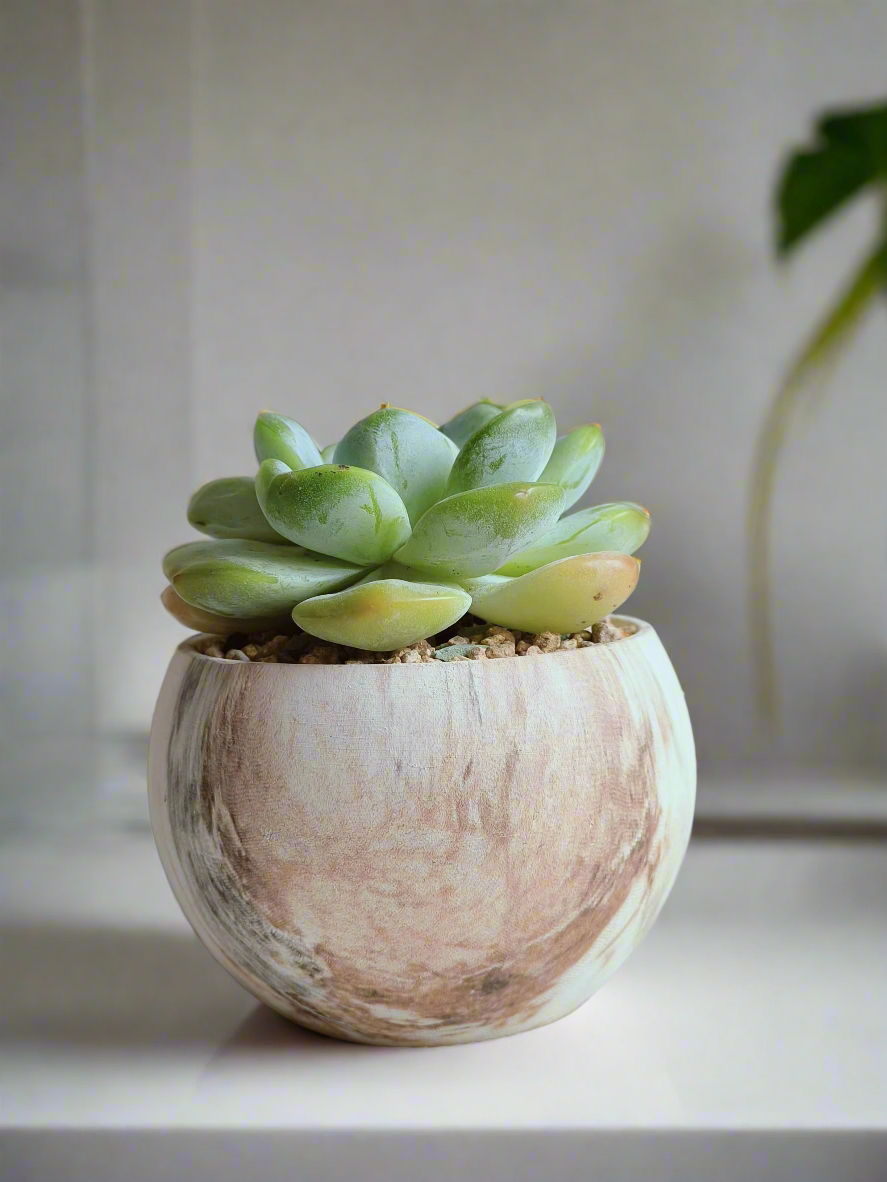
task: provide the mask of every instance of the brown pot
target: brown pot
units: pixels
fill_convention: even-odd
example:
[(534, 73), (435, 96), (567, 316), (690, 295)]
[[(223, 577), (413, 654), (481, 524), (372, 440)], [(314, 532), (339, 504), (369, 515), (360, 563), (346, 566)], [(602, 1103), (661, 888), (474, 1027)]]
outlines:
[(695, 758), (690, 724), (679, 682), (653, 628), (625, 619), (635, 633), (617, 642), (536, 657), (405, 665), (294, 665), (235, 662), (203, 656), (189, 639), (176, 650), (161, 691), (151, 736), (150, 805), (157, 847), (176, 897), (201, 940), (238, 981), (276, 1011), (313, 1030), (353, 1041), (395, 1045), (436, 1045), (499, 1037), (551, 1022), (578, 1007), (614, 972), (651, 926), (675, 879), (689, 838), (695, 793)]

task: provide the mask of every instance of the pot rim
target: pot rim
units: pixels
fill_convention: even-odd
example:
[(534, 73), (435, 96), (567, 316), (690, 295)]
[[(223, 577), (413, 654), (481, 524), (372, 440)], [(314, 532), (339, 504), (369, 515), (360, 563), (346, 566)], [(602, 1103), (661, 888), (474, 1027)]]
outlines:
[[(176, 651), (200, 660), (242, 669), (246, 666), (255, 669), (271, 670), (342, 669), (390, 669), (394, 667), (381, 663), (362, 663), (354, 665), (303, 664), (247, 662), (229, 660), (223, 657), (210, 656), (197, 650), (195, 646), (198, 642), (215, 635), (208, 633), (194, 633), (176, 646)], [(546, 660), (554, 657), (571, 658), (580, 654), (599, 654), (610, 649), (612, 645), (621, 645), (632, 642), (637, 643), (643, 636), (656, 633), (651, 624), (639, 618), (623, 615), (613, 614), (610, 618), (621, 626), (630, 626), (633, 630), (630, 634), (613, 643), (593, 645), (585, 648), (545, 654)], [(448, 669), (457, 670), (465, 665), (477, 666), (477, 662), (456, 662), (438, 661), (434, 663)], [(418, 662), (397, 668), (419, 669), (428, 667), (432, 662)], [(519, 658), (506, 658), (495, 662), (497, 666), (505, 663), (509, 665)]]

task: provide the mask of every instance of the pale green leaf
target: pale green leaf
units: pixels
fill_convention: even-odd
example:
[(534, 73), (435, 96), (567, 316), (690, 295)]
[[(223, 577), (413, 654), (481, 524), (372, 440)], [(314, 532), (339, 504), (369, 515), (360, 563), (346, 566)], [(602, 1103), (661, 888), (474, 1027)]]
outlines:
[(259, 463), (269, 459), (280, 460), (293, 470), (315, 467), (323, 463), (320, 451), (305, 429), (297, 422), (282, 415), (266, 411), (259, 414), (254, 429), (254, 448)]
[(338, 593), (318, 596), (303, 602), (293, 610), (293, 620), (305, 631), (324, 640), (370, 651), (388, 651), (403, 647), (434, 634), (456, 622), (469, 609), (470, 597), (463, 589), (456, 587), (388, 579), (363, 584)]
[(474, 432), (500, 414), (502, 410), (502, 406), (486, 398), (473, 404), (442, 425), (439, 430), (453, 441), (457, 449), (461, 449)]
[(254, 478), (244, 476), (217, 479), (204, 484), (191, 497), (187, 512), (188, 521), (197, 530), (212, 537), (221, 539), (240, 538), (281, 544), (286, 540), (271, 527), (261, 510), (256, 493)]
[(599, 424), (582, 425), (558, 439), (550, 458), (539, 478), (540, 482), (558, 484), (564, 489), (566, 496), (565, 509), (569, 509), (585, 492), (596, 475), (604, 456), (605, 445), (603, 433)]
[(473, 597), (480, 597), (495, 588), (508, 585), (514, 581), (512, 577), (507, 576), (496, 573), (491, 573), (482, 576), (464, 577), (458, 580), (459, 584), (465, 588)]
[(293, 471), (284, 461), (270, 459), (263, 461), (260, 465), (254, 481), (254, 486), (260, 508), (264, 515), (264, 506), (267, 500), (270, 488), (273, 482), (277, 477), (289, 474)]
[(293, 626), (290, 611), (286, 610), (277, 616), (267, 617), (232, 617), (224, 616), (193, 606), (181, 598), (172, 585), (167, 585), (161, 594), (161, 601), (166, 609), (179, 623), (193, 631), (227, 637), (236, 632), (251, 634), (275, 629), (283, 633), (292, 632)]
[(650, 531), (650, 514), (643, 506), (628, 502), (616, 502), (595, 506), (562, 518), (529, 548), (515, 555), (496, 572), (501, 575), (518, 576), (562, 558), (574, 555), (604, 551), (615, 551), (632, 554), (644, 543)]
[(525, 548), (554, 524), (563, 509), (564, 492), (558, 486), (515, 482), (476, 489), (449, 497), (431, 507), (416, 524), (408, 541), (395, 555), (395, 559), (404, 565), (448, 577), (484, 575), (498, 567), (514, 554)]
[(260, 467), (256, 482), (257, 495), (264, 514), (274, 528), (285, 537), (311, 550), (363, 565), (375, 565), (385, 561), (406, 541), (410, 533), (409, 519), (403, 501), (385, 480), (374, 472), (345, 465), (324, 465), (299, 471), (284, 471), (276, 461), (265, 461)]
[(384, 406), (354, 425), (336, 446), (336, 463), (351, 465), (374, 472), (383, 477), (398, 494), (406, 507), (411, 521), (415, 522), (432, 504), (443, 496), (455, 456), (453, 444), (428, 420), (410, 411)]
[(472, 595), (471, 613), (488, 622), (533, 633), (546, 631), (569, 633), (580, 631), (603, 619), (621, 605), (636, 587), (640, 566), (639, 561), (629, 555), (605, 552), (572, 556), (552, 563), (516, 578), (493, 577), (468, 584)]
[(447, 487), (448, 495), (488, 486), (518, 481), (535, 482), (548, 462), (556, 441), (555, 417), (549, 405), (540, 399), (515, 403), (473, 433), (463, 447), (453, 465)]
[(321, 459), (324, 464), (332, 464), (335, 459), (335, 454), (337, 445), (336, 443), (332, 443), (321, 449)]
[(303, 599), (347, 586), (361, 575), (361, 567), (324, 555), (305, 552), (301, 547), (240, 540), (218, 540), (188, 543), (171, 550), (164, 559), (164, 572), (181, 598), (193, 606), (227, 617), (272, 617), (288, 611)]
[[(407, 566), (393, 560), (389, 560), (378, 567), (368, 570), (359, 581), (357, 585), (383, 580), (394, 579), (410, 582), (427, 582), (427, 574), (415, 568)], [(462, 580), (435, 574), (434, 583), (444, 585), (462, 586)]]
[(174, 577), (195, 564), (217, 560), (226, 561), (258, 561), (282, 559), (286, 560), (306, 554), (306, 550), (285, 540), (272, 544), (244, 539), (202, 539), (181, 544), (172, 548), (163, 555), (162, 567), (165, 577), (171, 581)]

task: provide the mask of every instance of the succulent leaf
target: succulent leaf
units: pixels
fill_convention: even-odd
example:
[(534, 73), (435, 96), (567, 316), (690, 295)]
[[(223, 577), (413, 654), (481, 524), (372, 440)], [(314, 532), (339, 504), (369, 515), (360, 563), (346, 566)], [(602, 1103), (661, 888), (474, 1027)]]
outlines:
[(227, 617), (201, 609), (190, 604), (181, 598), (172, 585), (167, 585), (161, 594), (161, 601), (168, 612), (180, 623), (191, 630), (226, 637), (235, 632), (242, 632), (248, 634), (276, 629), (282, 632), (292, 631), (292, 621), (289, 611), (272, 617)]
[(616, 502), (594, 506), (563, 518), (526, 550), (516, 554), (498, 569), (497, 575), (518, 576), (565, 557), (603, 551), (616, 551), (632, 555), (643, 543), (650, 532), (650, 516), (648, 511), (640, 505), (628, 502)]
[(281, 460), (293, 470), (315, 467), (324, 462), (317, 446), (306, 431), (298, 422), (273, 412), (263, 411), (258, 416), (254, 430), (254, 448), (259, 463), (269, 459)]
[(473, 404), (442, 425), (439, 429), (442, 433), (453, 441), (457, 449), (461, 449), (468, 440), (479, 428), (498, 416), (502, 410), (502, 406), (486, 398)]
[(473, 597), (480, 598), (494, 588), (507, 585), (514, 581), (513, 578), (496, 573), (492, 573), (481, 576), (464, 577), (459, 580), (459, 584)]
[(170, 551), (164, 559), (164, 572), (181, 598), (192, 606), (226, 617), (274, 617), (289, 611), (305, 598), (345, 587), (361, 575), (359, 566), (285, 544), (277, 545), (245, 540), (219, 540), (187, 543)]
[(599, 424), (582, 425), (558, 439), (548, 462), (539, 478), (540, 482), (558, 484), (564, 489), (566, 496), (565, 509), (569, 509), (585, 492), (596, 475), (604, 456), (605, 445), (603, 433)]
[(265, 514), (265, 505), (272, 482), (279, 476), (288, 474), (294, 471), (283, 461), (270, 459), (263, 461), (260, 465), (254, 481), (254, 486), (261, 511)]
[(556, 441), (555, 417), (549, 405), (540, 399), (515, 403), (474, 432), (462, 448), (452, 468), (447, 487), (447, 494), (451, 495), (478, 488), (518, 481), (532, 482), (537, 480), (548, 462)]
[(322, 465), (298, 471), (288, 471), (278, 461), (268, 460), (260, 465), (255, 484), (259, 502), (268, 521), (283, 536), (308, 549), (362, 565), (376, 565), (387, 560), (409, 537), (410, 529), (407, 511), (400, 497), (382, 477), (371, 471), (346, 465)]
[(267, 522), (257, 499), (254, 478), (246, 476), (217, 479), (204, 484), (191, 497), (187, 511), (188, 522), (196, 529), (214, 538), (225, 539), (238, 538), (283, 544), (286, 540)]
[(455, 623), (469, 608), (471, 600), (469, 594), (459, 587), (387, 579), (362, 584), (334, 594), (319, 595), (304, 601), (293, 610), (293, 621), (308, 633), (328, 641), (371, 651), (388, 651), (409, 645)]
[(564, 558), (515, 578), (496, 576), (469, 584), (472, 599), (471, 612), (487, 622), (531, 632), (551, 631), (565, 633), (580, 631), (603, 619), (621, 605), (633, 591), (637, 583), (640, 566), (639, 560), (623, 553), (603, 552)]
[(351, 428), (338, 444), (336, 450), (336, 463), (351, 465), (377, 473), (398, 493), (407, 509), (411, 521), (415, 521), (435, 502), (443, 496), (456, 453), (450, 440), (425, 418), (409, 411), (390, 407), (384, 407), (369, 415)]
[(332, 443), (323, 448), (320, 453), (323, 464), (333, 464), (337, 445), (336, 443)]
[(215, 560), (228, 561), (247, 560), (283, 556), (290, 558), (308, 553), (305, 549), (282, 541), (279, 545), (262, 543), (244, 539), (214, 539), (188, 542), (174, 547), (165, 553), (162, 562), (163, 573), (170, 582), (177, 576), (194, 565)]
[(562, 511), (564, 491), (555, 485), (512, 482), (459, 493), (435, 504), (417, 522), (409, 539), (394, 555), (395, 560), (407, 566), (446, 577), (470, 577), (486, 574), (529, 545), (552, 526)]
[[(415, 582), (419, 583), (428, 581), (428, 573), (402, 564), (394, 560), (390, 560), (375, 568), (371, 568), (355, 585), (362, 585), (366, 583), (389, 579), (396, 579), (408, 582)], [(450, 585), (458, 587), (463, 586), (463, 580), (458, 578), (435, 574), (434, 579), (435, 585)]]

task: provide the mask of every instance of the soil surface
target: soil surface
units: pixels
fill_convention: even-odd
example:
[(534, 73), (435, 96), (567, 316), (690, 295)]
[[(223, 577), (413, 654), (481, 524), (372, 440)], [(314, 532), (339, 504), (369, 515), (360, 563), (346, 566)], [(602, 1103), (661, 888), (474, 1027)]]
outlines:
[(571, 634), (547, 632), (532, 634), (488, 624), (466, 615), (456, 624), (437, 635), (392, 652), (369, 652), (323, 641), (303, 632), (290, 635), (267, 632), (250, 636), (236, 633), (225, 638), (209, 637), (198, 643), (198, 649), (206, 655), (231, 660), (267, 663), (345, 664), (442, 662), (540, 656), (550, 653), (616, 641), (631, 633), (608, 619), (592, 626), (589, 630)]

